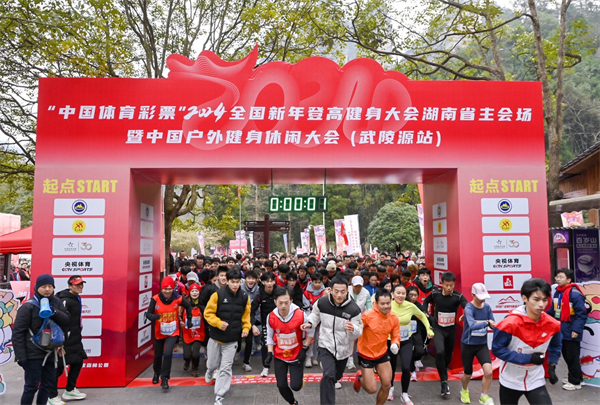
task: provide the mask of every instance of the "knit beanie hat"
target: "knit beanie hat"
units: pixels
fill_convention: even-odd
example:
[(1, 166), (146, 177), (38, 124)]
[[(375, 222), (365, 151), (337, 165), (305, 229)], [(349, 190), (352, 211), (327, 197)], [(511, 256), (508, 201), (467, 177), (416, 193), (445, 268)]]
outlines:
[(174, 289), (175, 284), (173, 278), (169, 276), (168, 276), (164, 278), (161, 283), (161, 289), (166, 289), (170, 287), (170, 288)]
[(47, 274), (44, 274), (39, 276), (36, 280), (35, 287), (36, 292), (38, 288), (45, 285), (51, 285), (55, 287), (54, 279), (51, 275)]

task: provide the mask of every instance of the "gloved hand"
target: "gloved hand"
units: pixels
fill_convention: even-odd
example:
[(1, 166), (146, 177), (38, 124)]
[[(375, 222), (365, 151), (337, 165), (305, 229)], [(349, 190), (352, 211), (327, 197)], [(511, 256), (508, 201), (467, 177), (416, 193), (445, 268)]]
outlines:
[(187, 328), (190, 329), (193, 327), (193, 323), (191, 318), (188, 318), (187, 321)]
[(308, 349), (303, 347), (300, 351), (296, 359), (300, 364), (304, 363), (304, 362), (306, 358), (306, 354)]
[(398, 353), (399, 348), (397, 344), (395, 343), (390, 346), (390, 351), (392, 354), (397, 355)]
[(28, 361), (26, 360), (20, 360), (16, 362), (18, 363), (18, 365), (24, 369), (28, 365)]
[(543, 364), (545, 358), (545, 354), (540, 352), (535, 352), (531, 354), (531, 363), (536, 364), (534, 365), (539, 365)]
[(558, 377), (556, 374), (556, 364), (550, 364), (548, 370), (549, 375), (550, 375), (549, 379), (550, 383), (554, 385), (555, 384), (558, 382)]
[(268, 352), (267, 357), (266, 357), (264, 362), (263, 363), (263, 367), (265, 368), (269, 368), (271, 363), (273, 359), (273, 354), (272, 352)]

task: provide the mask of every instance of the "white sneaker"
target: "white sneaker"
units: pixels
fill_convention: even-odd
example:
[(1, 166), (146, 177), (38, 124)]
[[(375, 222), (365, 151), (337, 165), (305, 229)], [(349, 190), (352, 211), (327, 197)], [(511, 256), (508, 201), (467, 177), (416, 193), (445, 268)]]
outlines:
[(267, 377), (269, 374), (269, 368), (263, 368), (263, 369), (260, 374), (261, 377)]
[[(565, 384), (569, 383), (568, 378), (564, 378), (562, 381), (563, 384)], [(586, 385), (587, 384), (583, 381), (581, 381), (580, 384), (582, 387)]]
[(405, 405), (414, 405), (409, 396), (405, 391), (403, 394), (402, 392), (402, 400)]
[(415, 367), (419, 369), (424, 367), (423, 366), (423, 365), (421, 361), (419, 360), (418, 360), (414, 362)]
[(223, 405), (223, 397), (216, 396), (218, 397), (215, 398), (214, 405)]
[(205, 374), (205, 381), (208, 385), (209, 384), (213, 381), (214, 372), (215, 371), (211, 372), (207, 370)]
[(87, 395), (83, 393), (82, 393), (76, 388), (75, 388), (71, 391), (67, 391), (65, 390), (62, 396), (63, 399), (68, 400), (80, 400), (85, 399)]
[(350, 357), (348, 360), (347, 365), (347, 369), (354, 369), (356, 368), (354, 362), (353, 357)]
[(252, 367), (248, 364), (244, 363), (243, 366), (244, 371), (248, 372), (252, 371)]
[[(312, 358), (312, 362), (313, 366), (320, 365), (320, 363), (318, 359), (316, 358)], [(322, 366), (321, 367), (322, 369)]]
[(337, 389), (341, 389), (342, 387), (342, 386), (340, 382), (336, 382), (334, 386), (336, 390)]
[(49, 398), (47, 404), (50, 405), (66, 405), (58, 395), (57, 397), (51, 398)]
[(412, 371), (414, 372), (411, 372), (411, 381), (418, 381), (417, 376), (417, 375), (416, 371)]
[(387, 399), (387, 401), (393, 401), (394, 399), (394, 387), (392, 386), (389, 391)]
[(578, 390), (582, 388), (581, 384), (577, 385), (571, 384), (572, 383), (567, 383), (562, 386), (562, 388), (565, 390), (571, 391)]
[(307, 368), (312, 368), (312, 362), (311, 357), (306, 357), (305, 364), (304, 363), (306, 369)]

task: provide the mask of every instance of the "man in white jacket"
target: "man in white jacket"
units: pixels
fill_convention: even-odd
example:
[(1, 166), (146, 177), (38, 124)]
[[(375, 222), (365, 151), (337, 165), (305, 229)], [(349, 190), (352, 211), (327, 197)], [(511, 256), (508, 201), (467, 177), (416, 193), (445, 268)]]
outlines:
[[(373, 306), (370, 294), (367, 290), (363, 288), (363, 277), (359, 276), (354, 276), (351, 281), (351, 285), (349, 288), (349, 294), (352, 299), (356, 302), (360, 309), (363, 314), (367, 310), (373, 309)], [(354, 361), (353, 355), (351, 355), (348, 360), (347, 365), (347, 369), (355, 369), (356, 367)]]

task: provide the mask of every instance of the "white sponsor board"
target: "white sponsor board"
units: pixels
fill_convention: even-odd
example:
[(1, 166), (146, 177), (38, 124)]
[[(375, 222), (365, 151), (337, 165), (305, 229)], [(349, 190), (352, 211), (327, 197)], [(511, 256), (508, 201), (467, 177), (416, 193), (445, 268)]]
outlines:
[(432, 206), (432, 218), (435, 219), (446, 218), (447, 214), (447, 206), (446, 202), (441, 202), (443, 203), (436, 204)]
[(490, 294), (491, 298), (485, 301), (491, 306), (493, 312), (501, 311), (502, 312), (509, 312), (517, 308), (523, 304), (523, 302), (519, 293), (505, 293), (503, 294)]
[(150, 205), (142, 203), (141, 205), (140, 218), (144, 220), (152, 221), (154, 217), (154, 207)]
[(444, 253), (448, 251), (448, 244), (447, 237), (434, 237), (433, 240), (433, 251), (436, 252), (444, 252)]
[(483, 236), (483, 251), (486, 253), (501, 253), (524, 252), (530, 252), (530, 236), (512, 236), (496, 235), (494, 236)]
[(82, 318), (82, 326), (83, 324), (82, 335), (84, 337), (97, 337), (101, 336), (102, 332), (102, 319), (98, 318)]
[(509, 234), (523, 234), (529, 233), (530, 230), (528, 217), (482, 217), (482, 233)]
[(101, 356), (101, 339), (93, 338), (94, 339), (89, 339), (84, 338), (82, 341), (84, 348), (85, 351), (88, 357), (97, 357)]
[(484, 215), (505, 215), (509, 214), (514, 215), (528, 215), (529, 213), (528, 198), (481, 198), (481, 213)]
[(152, 297), (152, 292), (150, 291), (146, 291), (148, 292), (141, 293), (139, 296), (139, 305), (138, 309), (141, 310), (148, 308)]
[(138, 331), (138, 348), (151, 341), (151, 325), (147, 327)]
[(152, 274), (144, 274), (139, 276), (139, 291), (143, 291), (148, 290), (152, 288)]
[(151, 222), (145, 221), (141, 221), (140, 224), (140, 236), (143, 237), (147, 237), (152, 238), (153, 236), (153, 223)]
[(444, 219), (443, 220), (433, 221), (433, 235), (446, 235), (447, 233), (447, 221), (448, 220)]
[(151, 239), (140, 239), (140, 254), (145, 255), (149, 254), (153, 254), (153, 240)]
[(150, 324), (151, 322), (145, 317), (146, 311), (143, 311), (138, 314), (138, 329), (142, 329), (144, 327)]
[(82, 316), (102, 316), (102, 298), (81, 298), (82, 310)]
[(102, 218), (55, 218), (53, 221), (53, 235), (64, 236), (97, 236), (104, 235), (105, 227), (105, 220)]
[(53, 238), (52, 245), (52, 254), (56, 256), (87, 255), (104, 255), (104, 238), (73, 237), (71, 238)]
[(434, 270), (433, 273), (433, 283), (439, 286), (441, 286), (442, 282), (441, 278), (445, 271)]
[[(85, 282), (81, 296), (86, 296), (90, 295), (94, 296), (103, 294), (103, 278), (99, 277), (86, 277), (86, 275), (81, 275)], [(55, 291), (60, 291), (68, 288), (68, 278), (64, 277), (55, 277)]]
[(74, 215), (81, 216), (105, 216), (105, 199), (95, 199), (92, 198), (88, 199), (54, 199), (54, 216), (70, 216)]
[(444, 270), (448, 270), (448, 255), (442, 254), (434, 254), (434, 268)]
[(140, 273), (144, 273), (151, 272), (153, 267), (153, 257), (151, 256), (148, 256), (144, 257), (140, 257)]
[(68, 257), (63, 258), (52, 258), (52, 275), (60, 276), (61, 275), (69, 276), (74, 275), (79, 275), (83, 277), (87, 275), (103, 275), (103, 258), (90, 258)]
[(531, 271), (532, 268), (530, 255), (483, 255), (484, 265), (484, 271), (489, 272), (501, 272), (524, 271)]
[(515, 290), (520, 291), (523, 283), (532, 277), (530, 273), (517, 273), (513, 274), (484, 274), (484, 282), (488, 291), (505, 291)]

